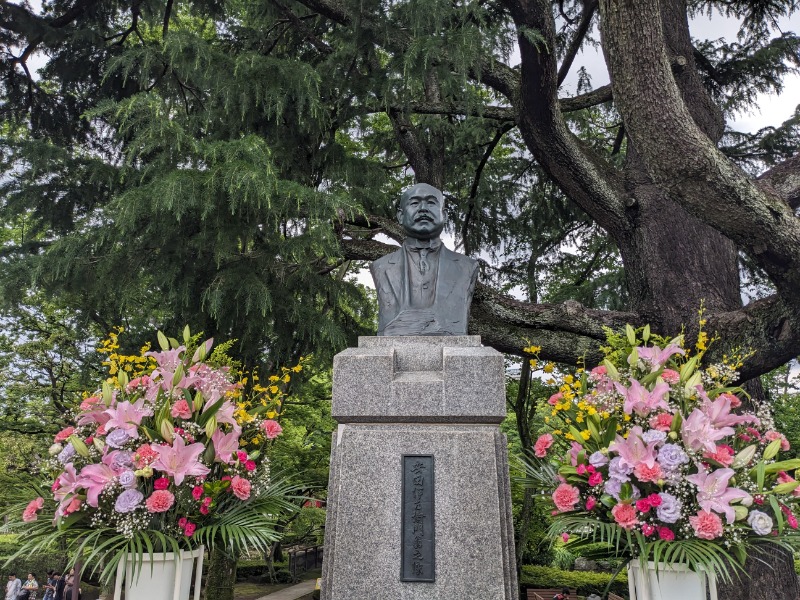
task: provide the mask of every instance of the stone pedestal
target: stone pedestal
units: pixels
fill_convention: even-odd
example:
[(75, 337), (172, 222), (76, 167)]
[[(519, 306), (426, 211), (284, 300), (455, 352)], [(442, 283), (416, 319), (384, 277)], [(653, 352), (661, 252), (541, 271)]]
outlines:
[[(333, 439), (321, 600), (511, 600), (517, 598), (517, 591), (506, 440), (498, 425), (506, 416), (503, 355), (492, 349), (481, 347), (479, 336), (443, 337), (360, 337), (358, 345), (335, 356), (332, 412), (339, 425)], [(424, 455), (433, 456), (433, 563), (434, 581), (401, 581), (402, 554), (410, 552), (408, 536), (403, 543), (403, 456)], [(407, 494), (405, 510), (411, 510)], [(408, 563), (402, 579), (408, 577)]]

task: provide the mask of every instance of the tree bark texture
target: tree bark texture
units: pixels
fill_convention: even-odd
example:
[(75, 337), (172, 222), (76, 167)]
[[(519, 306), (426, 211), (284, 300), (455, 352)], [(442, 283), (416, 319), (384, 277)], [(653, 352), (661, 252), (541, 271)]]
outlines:
[(205, 579), (204, 596), (205, 600), (234, 600), (234, 588), (236, 580), (236, 566), (237, 558), (227, 552), (222, 548), (216, 547), (211, 550)]

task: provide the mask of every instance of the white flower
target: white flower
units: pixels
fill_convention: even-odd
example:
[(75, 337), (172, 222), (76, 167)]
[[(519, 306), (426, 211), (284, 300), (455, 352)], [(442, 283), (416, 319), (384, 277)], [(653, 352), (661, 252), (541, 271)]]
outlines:
[(752, 510), (746, 520), (756, 534), (761, 535), (767, 535), (771, 533), (773, 526), (773, 519), (767, 514), (757, 510)]

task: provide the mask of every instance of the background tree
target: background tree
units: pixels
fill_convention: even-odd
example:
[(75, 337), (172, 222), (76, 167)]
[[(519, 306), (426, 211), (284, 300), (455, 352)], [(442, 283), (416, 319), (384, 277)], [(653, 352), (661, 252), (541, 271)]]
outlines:
[[(516, 353), (531, 343), (541, 347), (541, 358), (569, 363), (596, 358), (603, 325), (649, 324), (665, 335), (693, 325), (701, 300), (705, 302), (708, 330), (718, 332), (717, 354), (741, 346), (757, 350), (742, 368), (743, 379), (756, 378), (795, 357), (800, 343), (800, 188), (797, 117), (778, 128), (747, 136), (726, 130), (725, 119), (753, 101), (755, 92), (780, 91), (782, 77), (798, 64), (798, 39), (792, 32), (773, 35), (770, 23), (796, 9), (792, 0), (559, 0), (407, 0), (114, 1), (54, 0), (37, 9), (10, 1), (0, 6), (0, 40), (3, 44), (2, 163), (2, 295), (12, 305), (32, 286), (107, 328), (127, 314), (157, 320), (166, 330), (188, 321), (207, 332), (240, 339), (239, 351), (247, 365), (295, 358), (312, 347), (331, 352), (370, 330), (372, 303), (346, 273), (390, 250), (376, 235), (400, 236), (389, 218), (399, 189), (414, 177), (444, 188), (448, 196), (452, 231), (463, 252), (499, 259), (493, 267), (485, 266), (469, 329), (500, 350)], [(575, 97), (558, 96), (581, 46), (599, 41), (611, 73), (611, 85), (592, 90), (585, 75)], [(717, 9), (742, 20), (737, 42), (692, 40), (688, 16)], [(774, 585), (758, 579), (728, 592), (727, 598), (795, 597), (797, 583)], [(768, 286), (758, 299), (742, 306), (741, 268)], [(520, 284), (530, 303), (500, 294)], [(38, 54), (45, 62), (37, 78), (27, 64)], [(567, 262), (559, 259), (566, 244), (577, 249)], [(508, 66), (515, 47), (521, 64)]]

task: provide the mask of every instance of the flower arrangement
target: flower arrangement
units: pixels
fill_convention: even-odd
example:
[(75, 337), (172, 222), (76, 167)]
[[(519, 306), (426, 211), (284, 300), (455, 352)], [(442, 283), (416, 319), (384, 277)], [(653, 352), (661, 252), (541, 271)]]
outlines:
[(609, 331), (605, 360), (595, 368), (565, 376), (547, 402), (544, 431), (535, 442), (527, 467), (531, 485), (540, 489), (553, 506), (552, 532), (577, 545), (606, 541), (612, 553), (630, 558), (685, 564), (729, 577), (729, 565), (740, 569), (751, 546), (763, 542), (787, 543), (799, 526), (794, 510), (800, 495), (800, 484), (790, 472), (800, 467), (800, 459), (778, 460), (780, 453), (790, 449), (788, 441), (776, 428), (767, 407), (750, 400), (742, 389), (734, 386), (742, 358), (724, 358), (721, 363), (700, 367), (708, 339), (702, 330), (694, 354), (685, 348), (683, 336), (669, 340), (651, 334), (648, 327), (636, 331), (628, 325), (624, 337)]
[(119, 356), (116, 332), (102, 346), (110, 376), (95, 393), (87, 395), (77, 407), (69, 425), (55, 435), (50, 451), (51, 459), (42, 467), (51, 491), (31, 501), (21, 512), (27, 541), (18, 554), (34, 552), (56, 542), (65, 542), (75, 555), (84, 555), (88, 564), (103, 565), (102, 578), (109, 579), (123, 556), (133, 554), (141, 564), (144, 551), (181, 549), (220, 543), (232, 549), (265, 549), (278, 537), (273, 526), (277, 515), (293, 506), (288, 501), (289, 487), (271, 479), (265, 453), (266, 445), (281, 433), (281, 425), (271, 418), (280, 402), (279, 384), (288, 382), (289, 370), (272, 378), (268, 387), (253, 386), (257, 395), (246, 400), (242, 396), (243, 381), (236, 382), (223, 346), (212, 352), (213, 340), (198, 343), (186, 328), (183, 344), (158, 332), (160, 352), (144, 347), (138, 357)]

